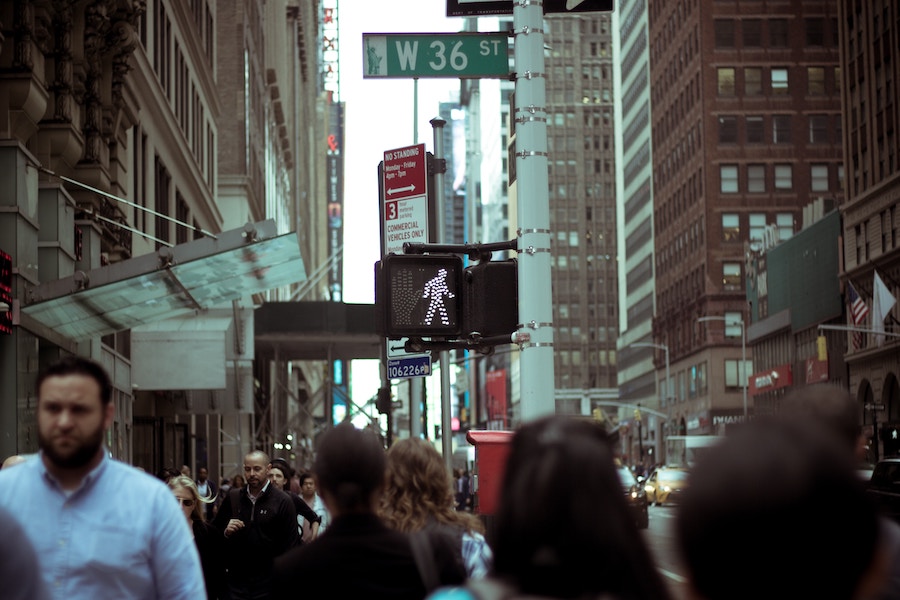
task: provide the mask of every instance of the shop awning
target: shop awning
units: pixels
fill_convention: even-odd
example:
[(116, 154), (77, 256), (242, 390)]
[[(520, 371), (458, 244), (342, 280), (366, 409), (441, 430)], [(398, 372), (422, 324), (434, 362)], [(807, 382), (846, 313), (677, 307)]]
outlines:
[(218, 234), (216, 238), (204, 238), (86, 272), (76, 272), (73, 276), (44, 283), (30, 289), (21, 311), (23, 315), (22, 326), (39, 325), (53, 335), (57, 334), (76, 341), (108, 334), (220, 306), (248, 295), (304, 281), (306, 277), (297, 232), (278, 235), (274, 221), (267, 220)]

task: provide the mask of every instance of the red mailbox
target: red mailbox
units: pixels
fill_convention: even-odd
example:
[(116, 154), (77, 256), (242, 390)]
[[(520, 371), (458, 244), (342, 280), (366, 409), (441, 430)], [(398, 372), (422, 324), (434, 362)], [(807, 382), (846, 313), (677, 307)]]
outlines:
[(507, 458), (510, 450), (510, 443), (514, 432), (498, 430), (470, 430), (467, 434), (467, 441), (475, 447), (475, 457), (472, 482), (472, 491), (474, 495), (474, 510), (477, 514), (485, 516), (493, 515), (496, 511)]

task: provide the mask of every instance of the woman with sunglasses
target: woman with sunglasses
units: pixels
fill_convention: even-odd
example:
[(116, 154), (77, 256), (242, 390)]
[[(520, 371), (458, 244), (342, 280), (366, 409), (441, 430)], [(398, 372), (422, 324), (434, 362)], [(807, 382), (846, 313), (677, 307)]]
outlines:
[(213, 526), (205, 521), (205, 503), (213, 502), (213, 499), (201, 497), (193, 479), (184, 475), (179, 475), (169, 479), (167, 483), (181, 507), (186, 519), (192, 530), (200, 558), (206, 587), (208, 600), (226, 599), (225, 576), (224, 562), (222, 556), (222, 535)]

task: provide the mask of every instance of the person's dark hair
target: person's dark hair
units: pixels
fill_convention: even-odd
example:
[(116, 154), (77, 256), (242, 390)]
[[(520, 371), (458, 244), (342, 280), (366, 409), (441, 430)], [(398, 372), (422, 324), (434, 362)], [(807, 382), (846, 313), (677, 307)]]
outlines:
[(294, 473), (293, 467), (288, 463), (286, 459), (279, 457), (271, 459), (270, 464), (274, 467), (281, 469), (281, 470), (284, 475), (286, 480), (290, 480)]
[(307, 479), (314, 479), (314, 475), (311, 472), (307, 471), (303, 471), (299, 476), (298, 481), (299, 479), (299, 484), (302, 486)]
[(75, 355), (68, 355), (44, 369), (39, 375), (36, 382), (36, 389), (39, 391), (43, 382), (50, 377), (63, 376), (73, 374), (83, 375), (93, 378), (97, 383), (100, 389), (100, 398), (103, 405), (108, 405), (112, 399), (112, 382), (106, 370), (100, 363), (87, 358)]
[(819, 423), (838, 436), (855, 455), (860, 434), (860, 408), (846, 389), (830, 383), (822, 383), (792, 389), (782, 400), (778, 414), (786, 419), (809, 420)]
[(815, 598), (852, 599), (871, 564), (879, 543), (878, 515), (854, 469), (853, 460), (831, 432), (808, 423), (775, 418), (758, 418), (729, 435), (714, 452), (702, 455), (695, 464), (676, 516), (676, 538), (697, 595), (708, 600), (755, 600), (759, 598)]
[(164, 482), (168, 483), (172, 478), (176, 477), (181, 475), (180, 471), (172, 467), (163, 467), (156, 474), (157, 478)]
[(352, 424), (343, 423), (324, 433), (320, 439), (314, 464), (314, 470), (317, 474), (320, 488), (330, 494), (338, 509), (345, 512), (367, 510), (373, 509), (374, 496), (384, 483), (386, 459), (384, 450), (378, 438), (371, 432), (356, 429)]
[(599, 424), (566, 416), (549, 416), (524, 425), (513, 436), (502, 484), (493, 539), (494, 575), (510, 582), (524, 595), (542, 595), (558, 598), (572, 598), (607, 593), (621, 600), (669, 598), (668, 590), (659, 575), (626, 503), (608, 436)]

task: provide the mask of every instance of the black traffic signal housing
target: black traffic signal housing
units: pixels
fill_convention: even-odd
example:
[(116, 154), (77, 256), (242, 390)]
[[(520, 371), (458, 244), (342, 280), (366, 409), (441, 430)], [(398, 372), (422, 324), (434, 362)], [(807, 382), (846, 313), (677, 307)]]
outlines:
[(502, 261), (486, 261), (466, 268), (464, 273), (463, 294), (463, 329), (466, 336), (476, 335), (482, 338), (495, 336), (510, 335), (516, 331), (518, 323), (518, 287), (517, 260), (511, 259)]
[[(376, 280), (377, 330), (380, 335), (393, 339), (405, 337), (449, 340), (464, 339), (471, 345), (478, 345), (486, 338), (498, 337), (507, 341), (518, 325), (517, 261), (513, 259), (502, 261), (484, 261), (463, 269), (461, 258), (454, 254), (390, 254), (376, 265)], [(497, 344), (498, 340), (491, 340), (488, 345)]]
[(391, 411), (393, 401), (390, 387), (382, 387), (378, 389), (376, 400), (376, 407), (380, 414), (389, 414)]
[(439, 337), (453, 339), (462, 333), (461, 311), (461, 297), (462, 261), (459, 256), (451, 254), (389, 254), (376, 265), (376, 302), (381, 335), (393, 339), (404, 337)]

